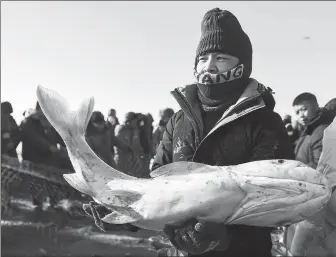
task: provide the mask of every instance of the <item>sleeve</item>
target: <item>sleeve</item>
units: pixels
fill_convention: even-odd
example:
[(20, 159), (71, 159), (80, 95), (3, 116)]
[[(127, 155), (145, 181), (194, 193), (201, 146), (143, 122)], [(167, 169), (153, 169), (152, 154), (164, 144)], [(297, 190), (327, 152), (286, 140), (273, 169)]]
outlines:
[(160, 135), (160, 127), (157, 127), (154, 132), (153, 135), (153, 144), (155, 149), (157, 148), (160, 143), (161, 140)]
[(251, 157), (250, 161), (264, 160), (269, 159), (295, 159), (294, 148), (292, 143), (288, 135), (285, 127), (279, 114), (270, 111), (264, 113), (260, 113), (255, 121), (253, 131), (251, 136), (252, 138)]
[(152, 167), (152, 171), (160, 167), (172, 162), (173, 146), (173, 138), (174, 126), (176, 118), (177, 113), (175, 113), (168, 122), (164, 131), (162, 139), (158, 147), (157, 148), (156, 153)]
[(322, 143), (323, 139), (324, 131), (327, 126), (328, 125), (324, 125), (319, 127), (314, 131), (312, 138), (311, 136), (311, 142), (310, 146), (311, 154), (309, 162), (307, 165), (315, 169), (316, 169), (322, 152)]

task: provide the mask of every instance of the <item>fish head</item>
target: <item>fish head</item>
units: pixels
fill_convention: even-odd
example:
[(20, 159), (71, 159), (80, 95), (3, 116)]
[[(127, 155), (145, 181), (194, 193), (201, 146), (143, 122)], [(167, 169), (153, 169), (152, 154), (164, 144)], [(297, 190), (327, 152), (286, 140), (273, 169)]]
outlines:
[(271, 160), (271, 164), (276, 165), (274, 166), (281, 167), (283, 169), (290, 170), (299, 167), (308, 167), (307, 165), (301, 162), (296, 160), (280, 159), (273, 159), (275, 160)]

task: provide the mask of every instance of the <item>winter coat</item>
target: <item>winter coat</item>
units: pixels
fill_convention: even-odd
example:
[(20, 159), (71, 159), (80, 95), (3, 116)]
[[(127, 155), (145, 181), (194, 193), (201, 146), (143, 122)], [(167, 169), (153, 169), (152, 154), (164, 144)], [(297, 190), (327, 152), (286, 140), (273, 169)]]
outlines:
[(1, 117), (1, 154), (5, 154), (12, 157), (17, 158), (17, 154), (16, 149), (19, 143), (20, 143), (21, 137), (19, 128), (16, 122), (13, 117), (9, 114), (2, 114)]
[(129, 150), (128, 149), (128, 146), (124, 144), (114, 136), (114, 132), (112, 131), (111, 131), (110, 127), (106, 126), (102, 132), (100, 132), (92, 130), (88, 130), (86, 134), (86, 140), (88, 144), (91, 148), (97, 155), (98, 157), (104, 161), (104, 162), (112, 167), (116, 168), (117, 166), (114, 160), (114, 147), (117, 146), (125, 151)]
[[(117, 165), (117, 169), (127, 174), (140, 178), (149, 177), (149, 166), (147, 170), (143, 168), (144, 163), (147, 163), (143, 160), (146, 156), (140, 140), (140, 130), (137, 126), (133, 128), (127, 125), (122, 125), (116, 128), (116, 137), (123, 142), (128, 145), (128, 147), (133, 150), (126, 152), (121, 149), (117, 147), (116, 149), (115, 160)], [(144, 170), (146, 173), (148, 174), (144, 174)]]
[[(208, 134), (204, 136), (200, 104), (197, 97), (197, 85), (191, 85), (175, 89), (172, 93), (182, 109), (174, 114), (168, 123), (154, 159), (152, 170), (169, 163), (180, 161), (192, 161), (205, 164), (222, 166), (239, 164), (253, 161), (269, 159), (294, 159), (293, 148), (281, 118), (278, 114), (273, 111), (275, 103), (271, 93), (262, 85), (252, 78), (249, 84), (239, 100), (225, 111), (222, 117)], [(225, 251), (211, 251), (198, 256), (270, 256), (272, 245), (270, 233), (272, 229), (266, 228), (241, 225), (232, 225), (228, 227), (232, 239), (229, 248)]]
[(48, 132), (48, 127), (41, 123), (41, 119), (46, 119), (40, 114), (35, 114), (37, 113), (31, 115), (24, 119), (20, 125), (20, 129), (22, 133), (22, 159), (30, 161), (39, 164), (43, 164), (48, 165), (53, 153), (49, 150), (51, 146), (57, 146), (54, 139), (50, 135)]
[[(328, 206), (325, 210), (325, 220), (320, 224), (314, 224), (306, 220), (290, 226), (288, 232), (289, 230), (287, 245), (292, 253), (298, 256), (335, 256), (336, 252), (335, 241), (336, 243), (336, 216), (334, 211)], [(309, 123), (303, 131), (300, 137), (297, 141), (295, 151), (296, 159), (316, 169), (323, 147), (322, 142), (324, 134), (324, 130), (330, 125), (334, 117), (333, 113), (328, 110), (323, 108), (318, 114), (316, 118)], [(331, 185), (335, 185), (335, 174), (330, 173), (326, 175), (330, 182)]]
[(155, 130), (153, 136), (153, 141), (154, 147), (157, 151), (158, 146), (159, 146), (161, 141), (163, 137), (163, 136), (166, 126), (162, 124), (159, 124), (157, 128)]
[(317, 166), (322, 150), (322, 142), (324, 131), (331, 123), (333, 119), (333, 115), (329, 111), (325, 109), (321, 109), (319, 113), (316, 118), (307, 125), (300, 137), (296, 142), (295, 153), (296, 159), (302, 162), (315, 169)]

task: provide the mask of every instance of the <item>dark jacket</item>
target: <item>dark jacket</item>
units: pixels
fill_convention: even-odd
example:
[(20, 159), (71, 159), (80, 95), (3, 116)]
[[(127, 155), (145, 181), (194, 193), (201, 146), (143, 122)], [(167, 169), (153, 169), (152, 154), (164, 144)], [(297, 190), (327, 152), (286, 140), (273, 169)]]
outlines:
[(20, 125), (20, 129), (22, 133), (22, 159), (26, 160), (40, 164), (48, 165), (50, 160), (52, 157), (52, 153), (49, 148), (56, 145), (51, 138), (48, 133), (48, 128), (42, 124), (41, 119), (43, 119), (41, 114), (34, 113), (23, 120)]
[(125, 125), (121, 125), (116, 128), (116, 137), (130, 148), (132, 151), (126, 152), (118, 147), (116, 149), (115, 160), (117, 165), (117, 169), (127, 174), (140, 178), (149, 178), (149, 168), (144, 168), (145, 161), (146, 155), (142, 146), (141, 141), (140, 134), (141, 130), (138, 126), (132, 127)]
[(155, 130), (153, 134), (153, 142), (154, 148), (156, 151), (163, 137), (164, 132), (166, 127), (166, 124), (163, 124), (161, 122)]
[(295, 153), (296, 159), (302, 162), (315, 169), (316, 169), (320, 156), (322, 152), (322, 142), (324, 131), (331, 123), (334, 117), (332, 113), (325, 109), (321, 109), (316, 118), (309, 123), (304, 130), (300, 137), (296, 142)]
[(105, 163), (112, 167), (116, 168), (117, 166), (114, 160), (114, 147), (117, 147), (125, 152), (130, 151), (129, 147), (119, 139), (112, 133), (110, 127), (106, 126), (103, 131), (99, 132), (94, 130), (95, 129), (88, 129), (86, 132), (86, 140), (91, 149), (95, 152), (98, 157), (102, 159)]
[[(255, 80), (251, 80), (245, 91), (235, 105), (231, 106), (208, 134), (203, 136), (203, 126), (199, 101), (197, 101), (197, 85), (190, 85), (183, 88), (175, 89), (172, 93), (182, 109), (172, 117), (168, 123), (154, 159), (153, 170), (168, 163), (180, 161), (192, 161), (205, 164), (222, 166), (233, 165), (259, 160), (270, 159), (294, 159), (293, 148), (281, 118), (277, 113), (273, 112), (275, 102), (270, 92)], [(231, 244), (225, 252), (211, 251), (200, 256), (211, 256), (215, 255), (226, 256), (270, 256), (272, 244), (270, 235), (271, 229), (267, 228), (238, 225), (229, 226), (232, 239)]]
[(16, 158), (17, 156), (16, 149), (19, 143), (20, 143), (21, 137), (19, 128), (16, 122), (13, 117), (9, 114), (2, 113), (1, 118), (1, 154), (5, 154), (12, 157)]

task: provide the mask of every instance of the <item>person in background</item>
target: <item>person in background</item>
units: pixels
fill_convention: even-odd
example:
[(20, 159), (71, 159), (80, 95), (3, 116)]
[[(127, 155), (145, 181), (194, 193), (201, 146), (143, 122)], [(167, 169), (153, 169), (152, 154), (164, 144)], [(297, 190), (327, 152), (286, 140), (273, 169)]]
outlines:
[(157, 149), (161, 141), (167, 124), (169, 120), (174, 114), (174, 110), (170, 108), (166, 108), (160, 112), (160, 118), (158, 126), (155, 131), (153, 136), (154, 148)]
[(330, 111), (333, 116), (335, 117), (336, 115), (336, 98), (331, 99), (327, 104), (326, 104), (324, 108)]
[[(110, 109), (108, 113), (107, 120), (106, 118), (106, 123), (111, 132), (112, 135), (111, 136), (114, 140), (115, 138), (115, 127), (119, 125), (119, 121), (116, 115), (116, 110), (114, 109)], [(114, 161), (115, 156), (115, 152), (114, 147), (112, 147), (111, 151), (112, 153), (112, 157)]]
[[(55, 155), (60, 156), (67, 157), (66, 150), (58, 146), (59, 141), (57, 139), (57, 135), (53, 129), (52, 125), (49, 122), (42, 111), (38, 103), (36, 103), (35, 110), (29, 113), (25, 113), (25, 117), (20, 125), (20, 129), (22, 136), (22, 156), (23, 160), (26, 160), (36, 164), (41, 164), (55, 167), (58, 167), (58, 162), (55, 162)], [(32, 197), (32, 202), (35, 206), (36, 210), (42, 210), (42, 205), (45, 200), (45, 196), (43, 192), (42, 192), (32, 184), (29, 189)], [(50, 202), (50, 206), (54, 203)]]
[(94, 111), (91, 117), (86, 130), (86, 140), (88, 144), (91, 148), (97, 155), (101, 159), (107, 164), (112, 167), (116, 167), (113, 157), (113, 147), (111, 143), (112, 141), (112, 134), (110, 129), (105, 122), (104, 114), (98, 111)]
[(18, 126), (16, 122), (12, 116), (13, 110), (12, 106), (10, 102), (6, 101), (1, 103), (1, 154), (7, 155), (14, 158), (18, 158), (18, 156), (16, 150), (17, 147), (20, 142), (21, 138), (20, 131)]
[[(336, 99), (332, 99), (324, 108), (320, 108), (316, 96), (311, 93), (306, 92), (297, 96), (293, 101), (293, 109), (296, 116), (296, 120), (303, 129), (299, 138), (296, 144), (295, 151), (296, 159), (315, 169), (316, 169), (322, 152), (324, 131), (332, 122), (335, 117), (335, 112), (333, 112), (333, 107)], [(307, 220), (294, 224), (288, 227), (287, 234), (286, 246), (294, 256), (336, 256), (331, 253), (336, 253), (336, 249), (335, 245), (336, 239), (336, 220), (335, 211), (328, 205), (324, 214), (325, 220), (323, 225), (317, 225)], [(329, 179), (335, 174), (328, 174)], [(308, 247), (307, 242), (311, 243)]]
[(296, 140), (299, 138), (299, 134), (300, 134), (299, 130), (293, 126), (292, 121), (292, 117), (289, 115), (285, 115), (283, 119), (284, 124), (287, 131), (287, 133), (289, 137), (293, 144), (293, 147), (295, 147)]
[(110, 127), (113, 134), (114, 136), (115, 134), (115, 129), (118, 124), (119, 126), (119, 121), (116, 115), (116, 110), (114, 109), (110, 109), (108, 113), (107, 120), (106, 120), (109, 127)]
[(153, 116), (149, 113), (146, 114), (146, 115), (148, 123), (148, 129), (147, 127), (148, 131), (147, 132), (149, 136), (149, 140), (151, 145), (150, 148), (151, 146), (151, 151), (150, 158), (154, 158), (153, 157), (155, 154), (155, 149), (153, 137), (154, 129), (153, 123), (154, 121)]
[(294, 100), (292, 105), (296, 119), (300, 125), (304, 128), (302, 133), (297, 141), (295, 149), (295, 156), (296, 160), (300, 161), (315, 169), (316, 169), (322, 150), (322, 144), (323, 134), (326, 127), (330, 125), (333, 119), (333, 116), (331, 112), (324, 108), (320, 108), (317, 100), (315, 95), (307, 92), (298, 95)]
[(137, 127), (139, 128), (140, 142), (144, 154), (137, 171), (138, 176), (142, 178), (148, 178), (151, 176), (149, 175), (150, 169), (149, 171), (150, 165), (150, 161), (153, 155), (152, 133), (152, 126), (153, 120), (151, 115), (145, 115), (141, 113), (136, 113)]
[(114, 147), (118, 147), (121, 151), (126, 152), (130, 152), (131, 150), (127, 145), (117, 138), (111, 132), (110, 128), (105, 121), (104, 116), (100, 111), (94, 111), (91, 117), (87, 127), (86, 134), (86, 140), (88, 144), (91, 148), (97, 155), (101, 159), (107, 164), (115, 168), (117, 167), (114, 158)]
[(141, 143), (141, 138), (140, 134), (141, 132), (139, 124), (144, 124), (143, 121), (139, 120), (139, 115), (133, 112), (128, 112), (125, 116), (125, 122), (121, 125), (116, 128), (116, 137), (129, 147), (133, 151), (126, 152), (116, 146), (116, 151), (115, 160), (117, 165), (117, 169), (120, 171), (133, 176), (141, 178), (143, 174), (140, 172), (143, 164), (143, 160), (145, 157), (145, 151)]
[(38, 103), (36, 103), (35, 111), (28, 113), (30, 114), (25, 113), (25, 117), (21, 123), (20, 128), (22, 135), (22, 155), (23, 159), (39, 164), (50, 165), (50, 161), (53, 154), (59, 152), (56, 141), (53, 136), (49, 136), (52, 129), (52, 126), (47, 119), (41, 109)]

